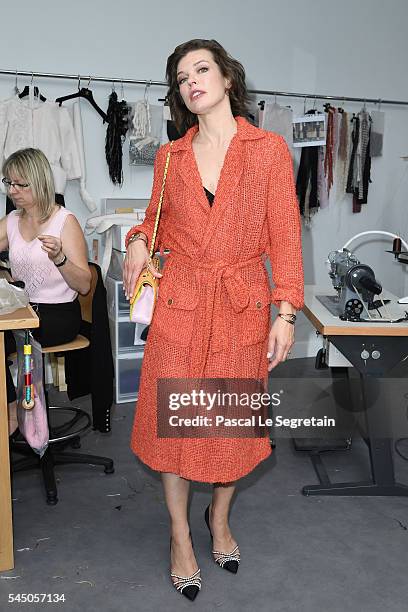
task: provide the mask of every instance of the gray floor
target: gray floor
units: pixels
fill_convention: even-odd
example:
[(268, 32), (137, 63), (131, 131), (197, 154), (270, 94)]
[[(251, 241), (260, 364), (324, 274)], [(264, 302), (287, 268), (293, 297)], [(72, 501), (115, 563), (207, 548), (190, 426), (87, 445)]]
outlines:
[[(291, 440), (278, 440), (275, 453), (239, 484), (239, 491), (232, 508), (231, 525), (241, 551), (242, 561), (238, 574), (233, 575), (215, 566), (211, 559), (209, 535), (202, 516), (210, 497), (211, 486), (194, 482), (191, 506), (191, 524), (197, 558), (202, 571), (203, 587), (195, 602), (189, 602), (175, 591), (168, 576), (168, 521), (159, 476), (142, 465), (129, 450), (129, 434), (133, 417), (133, 405), (121, 405), (114, 408), (112, 434), (90, 433), (83, 441), (82, 450), (106, 455), (114, 458), (116, 472), (106, 476), (100, 468), (84, 466), (63, 466), (56, 469), (59, 482), (59, 502), (54, 508), (46, 505), (39, 473), (34, 471), (16, 474), (13, 480), (15, 570), (0, 573), (0, 610), (61, 609), (68, 611), (139, 611), (174, 610), (277, 611), (375, 611), (400, 612), (407, 610), (408, 594), (406, 571), (408, 560), (408, 499), (401, 497), (348, 497), (302, 496), (301, 486), (317, 482), (308, 455), (294, 451)], [(364, 443), (356, 437), (350, 452), (325, 453), (324, 462), (333, 481), (362, 480), (369, 475), (368, 453)], [(7, 603), (9, 593), (57, 593), (65, 595), (65, 603), (44, 605)], [(282, 366), (287, 374), (296, 376), (313, 368), (312, 360), (294, 360)], [(395, 463), (399, 481), (408, 483), (408, 463), (396, 456)], [(89, 398), (80, 404), (89, 408)]]

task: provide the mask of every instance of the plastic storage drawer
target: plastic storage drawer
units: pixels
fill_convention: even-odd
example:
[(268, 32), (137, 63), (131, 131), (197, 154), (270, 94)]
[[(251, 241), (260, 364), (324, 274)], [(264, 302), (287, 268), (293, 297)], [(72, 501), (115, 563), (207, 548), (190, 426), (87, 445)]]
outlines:
[(140, 350), (141, 345), (143, 347), (145, 343), (140, 337), (146, 326), (125, 321), (120, 321), (117, 323), (118, 335), (118, 354), (121, 354)]
[(143, 353), (138, 353), (132, 357), (120, 358), (117, 360), (116, 379), (116, 403), (123, 403), (133, 401), (137, 399), (140, 379), (140, 375), (143, 357)]
[(123, 282), (115, 280), (108, 276), (106, 279), (107, 296), (108, 310), (108, 314), (111, 319), (124, 318), (129, 317), (130, 306), (123, 291)]

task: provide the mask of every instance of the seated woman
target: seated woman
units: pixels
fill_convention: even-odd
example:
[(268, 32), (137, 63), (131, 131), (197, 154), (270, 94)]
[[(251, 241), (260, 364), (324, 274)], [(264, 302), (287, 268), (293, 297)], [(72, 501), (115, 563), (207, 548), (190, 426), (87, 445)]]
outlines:
[[(14, 281), (23, 281), (30, 300), (40, 319), (40, 327), (31, 332), (43, 347), (69, 342), (77, 336), (81, 322), (81, 313), (77, 293), (84, 295), (90, 290), (91, 275), (88, 264), (87, 251), (84, 235), (77, 219), (71, 212), (55, 203), (55, 190), (52, 172), (48, 160), (40, 150), (30, 148), (14, 152), (3, 164), (2, 173), (7, 192), (17, 209), (0, 220), (0, 251), (8, 249), (11, 272)], [(16, 395), (10, 371), (6, 368), (8, 402), (9, 406), (9, 435), (17, 429), (17, 416)], [(13, 339), (10, 333), (6, 337), (6, 356), (12, 352)]]

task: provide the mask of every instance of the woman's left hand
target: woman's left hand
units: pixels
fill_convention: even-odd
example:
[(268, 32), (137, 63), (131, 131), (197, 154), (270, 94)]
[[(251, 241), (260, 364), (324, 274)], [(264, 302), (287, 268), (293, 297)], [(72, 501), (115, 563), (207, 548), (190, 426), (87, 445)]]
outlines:
[(294, 326), (281, 318), (282, 317), (277, 317), (273, 323), (269, 334), (268, 345), (268, 352), (269, 358), (268, 371), (270, 371), (281, 362), (286, 360), (288, 354), (294, 342)]
[(62, 250), (62, 245), (61, 240), (57, 237), (49, 235), (41, 235), (37, 237), (42, 242), (42, 249), (47, 253), (50, 260), (52, 261), (57, 260), (61, 258)]

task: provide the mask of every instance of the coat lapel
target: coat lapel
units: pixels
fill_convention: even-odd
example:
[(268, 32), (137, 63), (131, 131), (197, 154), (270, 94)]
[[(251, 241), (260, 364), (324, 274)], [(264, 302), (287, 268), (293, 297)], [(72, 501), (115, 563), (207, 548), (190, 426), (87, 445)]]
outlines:
[(178, 173), (190, 192), (194, 202), (197, 202), (206, 212), (210, 212), (210, 208), (204, 191), (192, 147), (191, 147), (180, 154), (180, 160), (177, 166)]
[(244, 155), (244, 143), (238, 138), (236, 134), (231, 142), (226, 154), (220, 175), (209, 221), (203, 236), (200, 251), (200, 255), (204, 252), (224, 212), (233, 200), (235, 192), (240, 180), (243, 171)]
[(259, 139), (264, 137), (264, 132), (248, 123), (243, 117), (236, 117), (237, 125), (237, 131), (232, 140), (226, 154), (221, 172), (213, 205), (210, 209), (203, 187), (192, 147), (192, 140), (198, 129), (198, 125), (194, 126), (188, 130), (184, 137), (174, 142), (172, 149), (172, 154), (177, 153), (177, 172), (186, 185), (194, 199), (205, 211), (208, 215), (208, 223), (204, 233), (200, 250), (200, 255), (204, 252), (224, 212), (234, 199), (237, 188), (244, 168), (246, 147), (246, 141)]

